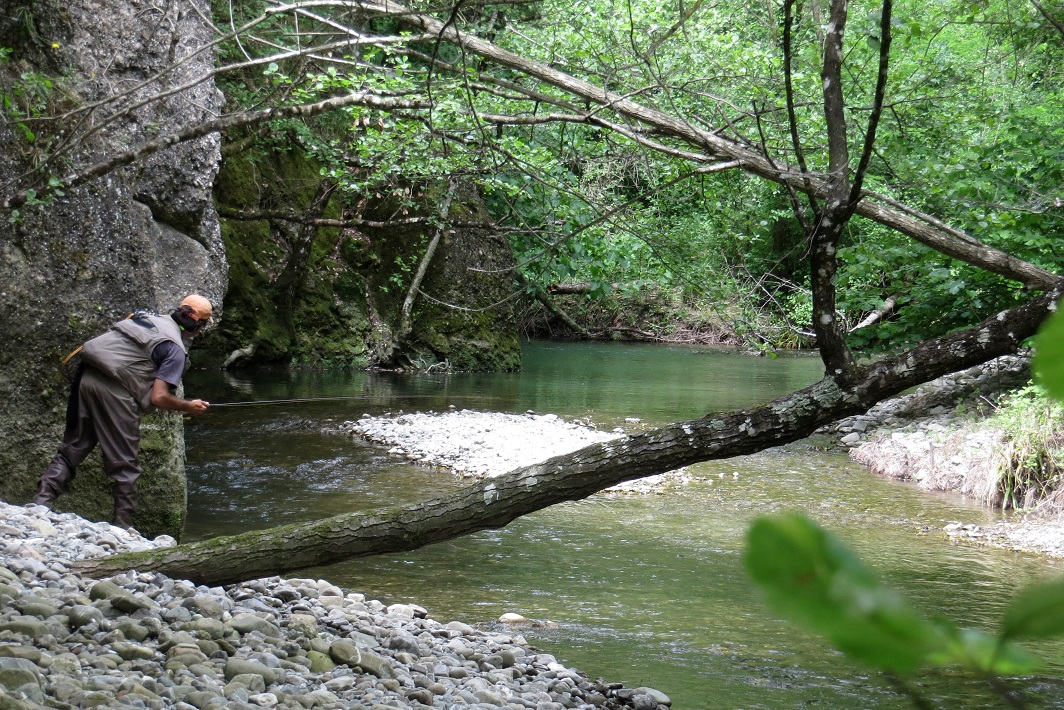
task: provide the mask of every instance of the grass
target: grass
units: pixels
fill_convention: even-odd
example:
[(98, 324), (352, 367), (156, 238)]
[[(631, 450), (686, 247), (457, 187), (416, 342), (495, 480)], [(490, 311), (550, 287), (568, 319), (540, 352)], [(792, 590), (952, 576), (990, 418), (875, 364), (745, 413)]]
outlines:
[(1009, 395), (988, 422), (1001, 429), (1005, 435), (1004, 444), (1000, 453), (999, 477), (997, 485), (1003, 509), (1029, 509), (1038, 504), (1048, 514), (1064, 512), (1064, 491), (1060, 488), (1064, 475), (1064, 405), (1048, 399), (1038, 386), (1029, 386)]

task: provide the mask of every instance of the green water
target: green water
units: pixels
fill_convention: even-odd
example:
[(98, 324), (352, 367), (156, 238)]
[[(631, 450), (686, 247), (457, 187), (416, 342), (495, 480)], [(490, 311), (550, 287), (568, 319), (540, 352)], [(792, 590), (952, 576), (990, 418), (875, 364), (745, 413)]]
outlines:
[[(997, 516), (954, 496), (922, 494), (905, 485), (876, 479), (843, 455), (825, 453), (806, 443), (691, 469), (708, 480), (664, 496), (595, 497), (538, 512), (497, 531), (483, 532), (403, 555), (375, 557), (289, 575), (321, 577), (389, 603), (407, 601), (426, 607), (434, 619), (488, 626), (506, 611), (557, 624), (557, 629), (525, 631), (530, 643), (596, 678), (658, 688), (673, 698), (675, 708), (910, 708), (911, 703), (878, 674), (852, 664), (816, 638), (770, 615), (745, 577), (740, 558), (745, 528), (758, 513), (800, 508), (846, 539), (887, 581), (927, 615), (944, 615), (963, 625), (992, 628), (1009, 594), (1025, 583), (1064, 571), (1063, 565), (1033, 556), (952, 544), (939, 530), (951, 521), (985, 524)], [(657, 424), (755, 404), (815, 381), (822, 370), (818, 360), (804, 357), (760, 358), (708, 349), (629, 344), (526, 344), (523, 372), (485, 375), (391, 375), (360, 372), (240, 375), (194, 372), (186, 380), (188, 393), (218, 402), (345, 397), (349, 399), (218, 408), (187, 426), (190, 539), (430, 498), (461, 484), (449, 476), (402, 463), (380, 448), (320, 431), (329, 424), (363, 415), (462, 408), (514, 412), (535, 411), (589, 419), (607, 429), (633, 416)], [(935, 708), (1006, 707), (979, 680), (928, 672), (912, 682)], [(1029, 695), (1030, 707), (1064, 707), (1064, 643), (1034, 646), (1048, 663), (1042, 676), (1011, 681)]]

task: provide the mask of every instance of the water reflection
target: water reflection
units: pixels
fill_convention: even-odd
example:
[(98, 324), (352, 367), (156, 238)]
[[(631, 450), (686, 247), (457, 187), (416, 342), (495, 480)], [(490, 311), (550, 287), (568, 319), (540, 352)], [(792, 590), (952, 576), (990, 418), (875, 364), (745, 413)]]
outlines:
[[(844, 537), (893, 586), (927, 615), (943, 614), (965, 624), (989, 629), (1000, 615), (1005, 599), (1021, 584), (1061, 570), (1060, 565), (1029, 556), (955, 545), (939, 531), (948, 521), (990, 522), (994, 515), (952, 495), (929, 496), (899, 484), (873, 478), (843, 455), (822, 453), (801, 442), (785, 448), (690, 468), (703, 481), (663, 497), (594, 497), (556, 506), (518, 520), (501, 530), (486, 531), (401, 555), (380, 556), (297, 573), (326, 578), (387, 602), (415, 601), (439, 620), (488, 625), (508, 610), (556, 623), (559, 628), (528, 630), (528, 640), (594, 676), (662, 689), (682, 708), (912, 707), (907, 699), (878, 676), (851, 664), (815, 638), (769, 615), (748, 583), (740, 561), (748, 521), (760, 513), (797, 507)], [(529, 410), (590, 418), (608, 428), (633, 415), (657, 424), (755, 404), (817, 380), (821, 364), (810, 358), (758, 359), (716, 350), (602, 344), (530, 344), (523, 373), (418, 377), (352, 372), (225, 378), (219, 373), (190, 373), (187, 390), (216, 401), (333, 399), (221, 408), (189, 424), (190, 539), (432, 498), (462, 485), (450, 475), (400, 462), (380, 448), (320, 432), (328, 424), (369, 414), (464, 408), (519, 412)], [(942, 708), (1000, 707), (981, 681), (928, 676), (919, 678), (920, 689)], [(1048, 706), (1064, 706), (1064, 688), (1046, 676), (1025, 683)], [(1051, 675), (1059, 675), (1064, 664), (1061, 644), (1043, 644)]]

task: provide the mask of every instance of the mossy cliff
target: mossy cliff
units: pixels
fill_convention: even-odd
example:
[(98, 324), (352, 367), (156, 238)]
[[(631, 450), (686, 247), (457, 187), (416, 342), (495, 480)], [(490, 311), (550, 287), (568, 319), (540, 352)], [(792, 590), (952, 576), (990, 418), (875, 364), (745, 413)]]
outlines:
[[(184, 294), (196, 290), (219, 302), (226, 280), (224, 252), (210, 191), (219, 159), (217, 138), (207, 137), (163, 151), (133, 168), (119, 169), (42, 204), (23, 206), (16, 221), (0, 220), (0, 297), (5, 314), (0, 327), (0, 498), (18, 504), (32, 497), (38, 477), (61, 441), (68, 388), (57, 367), (72, 348), (137, 308), (169, 311)], [(70, 120), (27, 123), (0, 122), (0, 174), (14, 178), (28, 175), (40, 157), (40, 146), (54, 145), (61, 131), (75, 132), (87, 117), (73, 111), (109, 95), (114, 86), (132, 86), (157, 73), (176, 53), (182, 56), (211, 39), (210, 30), (195, 13), (173, 5), (147, 14), (126, 3), (99, 3), (88, 0), (36, 0), (11, 13), (0, 13), (0, 46), (11, 50), (9, 62), (0, 65), (0, 92), (20, 100), (4, 104), (8, 111), (31, 115), (70, 112)], [(154, 415), (143, 422), (141, 506), (134, 523), (146, 534), (180, 534), (185, 512), (184, 446), (181, 418), (175, 415)], [(80, 144), (69, 156), (73, 164), (90, 165), (115, 151), (212, 116), (220, 109), (221, 98), (210, 81), (193, 89), (146, 105)], [(69, 494), (60, 498), (59, 507), (95, 520), (111, 519), (110, 485), (96, 453), (80, 469)], [(214, 58), (205, 53), (125, 99), (131, 102), (209, 71)], [(199, 13), (210, 12), (206, 0), (194, 0)]]
[[(226, 151), (215, 191), (230, 268), (230, 286), (225, 299), (226, 320), (199, 345), (200, 360), (231, 367), (270, 366), (363, 367), (380, 365), (381, 346), (394, 337), (404, 297), (436, 227), (425, 219), (437, 215), (442, 196), (440, 189), (426, 189), (412, 209), (375, 196), (369, 205), (358, 196), (348, 198), (322, 180), (317, 165), (294, 143), (280, 147), (275, 138)], [(416, 297), (411, 333), (398, 344), (405, 366), (424, 368), (438, 366), (462, 370), (508, 370), (520, 367), (520, 354), (515, 317), (507, 301), (514, 282), (505, 270), (513, 264), (509, 244), (493, 227), (475, 190), (465, 187), (452, 199), (448, 220), (452, 224), (441, 241)]]

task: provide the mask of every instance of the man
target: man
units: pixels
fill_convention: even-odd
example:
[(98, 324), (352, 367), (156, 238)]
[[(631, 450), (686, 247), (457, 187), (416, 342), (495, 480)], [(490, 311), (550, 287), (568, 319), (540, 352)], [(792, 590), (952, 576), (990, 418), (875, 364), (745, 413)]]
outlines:
[(38, 492), (32, 502), (52, 509), (57, 498), (75, 476), (76, 468), (96, 445), (100, 445), (105, 470), (113, 481), (114, 515), (111, 524), (132, 530), (137, 501), (135, 482), (142, 472), (138, 461), (141, 415), (159, 409), (201, 415), (210, 404), (200, 399), (185, 400), (174, 394), (187, 367), (187, 341), (200, 332), (212, 316), (212, 303), (198, 294), (186, 296), (168, 317), (142, 311), (112, 325), (109, 331), (86, 342), (81, 349), (81, 363), (73, 380), (63, 442), (39, 481)]

